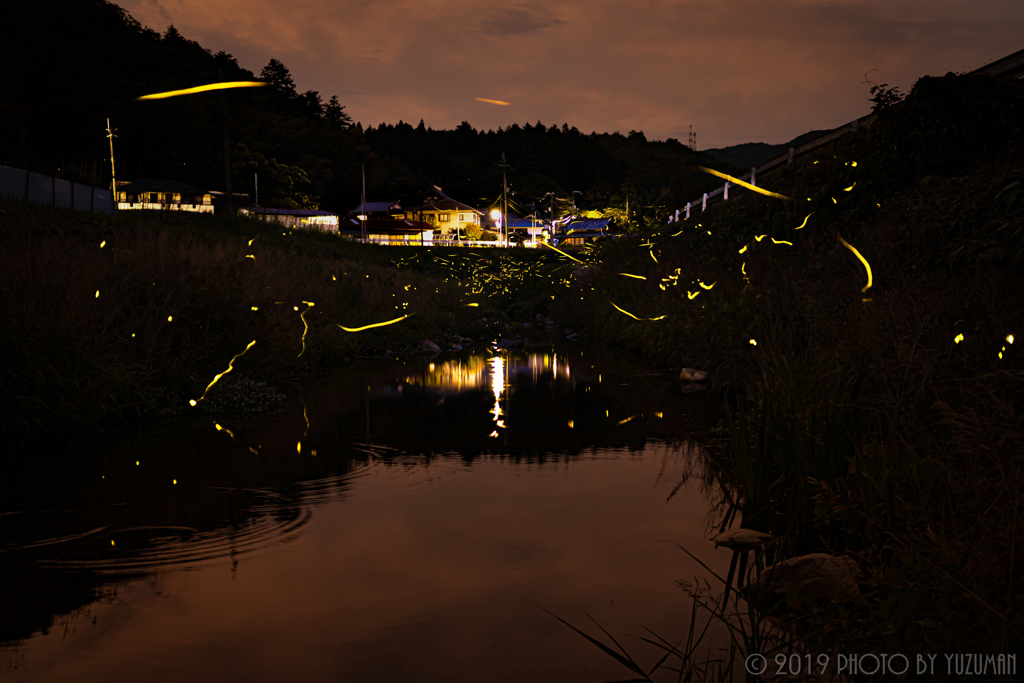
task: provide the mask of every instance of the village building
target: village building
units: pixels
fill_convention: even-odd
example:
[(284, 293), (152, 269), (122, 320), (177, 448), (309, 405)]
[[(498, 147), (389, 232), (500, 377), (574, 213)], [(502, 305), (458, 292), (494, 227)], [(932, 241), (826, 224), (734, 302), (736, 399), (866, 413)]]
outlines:
[(433, 242), (435, 232), (432, 226), (425, 222), (405, 219), (372, 219), (347, 218), (341, 220), (339, 224), (339, 234), (357, 240), (365, 239), (369, 242), (377, 244), (392, 245), (431, 246)]
[(134, 182), (118, 182), (115, 199), (118, 210), (167, 210), (206, 213), (213, 213), (214, 209), (212, 194), (173, 180), (161, 179), (142, 179)]
[(260, 220), (278, 223), (286, 227), (295, 228), (317, 229), (327, 232), (337, 233), (339, 229), (339, 217), (332, 212), (302, 209), (281, 209), (257, 207), (243, 207), (238, 210), (238, 216), (248, 216)]

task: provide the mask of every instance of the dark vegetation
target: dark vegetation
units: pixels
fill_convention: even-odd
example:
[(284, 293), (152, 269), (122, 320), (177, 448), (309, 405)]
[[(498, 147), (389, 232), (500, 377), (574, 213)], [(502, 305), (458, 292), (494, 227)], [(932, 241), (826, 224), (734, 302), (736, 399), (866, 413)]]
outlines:
[[(1024, 370), (1019, 337), (1024, 325), (1024, 290), (1018, 282), (1024, 245), (1024, 99), (1020, 83), (952, 74), (919, 80), (907, 97), (890, 96), (872, 127), (844, 137), (765, 177), (760, 185), (793, 198), (792, 203), (747, 192), (688, 221), (610, 243), (573, 279), (573, 288), (552, 304), (553, 315), (585, 329), (592, 339), (637, 350), (663, 363), (708, 368), (731, 397), (731, 439), (713, 454), (715, 477), (725, 484), (724, 514), (736, 506), (744, 525), (782, 538), (762, 554), (766, 561), (813, 552), (851, 555), (864, 573), (862, 604), (816, 599), (790, 591), (787, 602), (771, 609), (759, 604), (761, 636), (748, 630), (739, 645), (765, 651), (764, 633), (803, 644), (809, 652), (1019, 652), (1024, 641), (1024, 543), (1019, 493), (1024, 477)], [(705, 604), (726, 619), (726, 606), (702, 593)], [(870, 266), (873, 282), (867, 289), (868, 271), (842, 240), (858, 251)], [(645, 320), (627, 319), (609, 301)]]

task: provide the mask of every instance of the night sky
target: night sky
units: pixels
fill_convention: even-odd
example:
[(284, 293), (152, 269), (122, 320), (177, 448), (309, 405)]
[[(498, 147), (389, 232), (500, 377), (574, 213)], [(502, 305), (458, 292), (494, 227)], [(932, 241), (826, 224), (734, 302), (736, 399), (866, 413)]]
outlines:
[[(808, 130), (836, 127), (870, 111), (865, 71), (872, 80), (908, 91), (918, 77), (972, 69), (1021, 49), (1024, 32), (1024, 4), (1019, 0), (710, 1), (674, 0), (552, 0), (546, 3), (498, 3), (470, 0), (121, 0), (120, 4), (145, 25), (162, 32), (171, 22), (187, 37), (214, 51), (226, 50), (257, 75), (272, 56), (289, 66), (299, 91), (317, 90), (325, 100), (336, 93), (354, 120), (369, 124), (425, 121), (432, 128), (453, 128), (465, 119), (479, 130), (541, 120), (545, 125), (567, 122), (585, 133), (642, 130), (649, 139), (677, 138), (685, 143), (692, 123), (701, 149), (755, 141), (780, 144)], [(509, 107), (479, 102), (477, 97), (510, 102)]]

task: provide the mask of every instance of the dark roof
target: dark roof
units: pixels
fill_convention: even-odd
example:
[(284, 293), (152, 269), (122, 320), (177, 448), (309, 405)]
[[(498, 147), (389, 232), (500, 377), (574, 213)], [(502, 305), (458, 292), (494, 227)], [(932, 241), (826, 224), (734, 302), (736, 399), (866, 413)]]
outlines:
[[(380, 220), (368, 219), (366, 223), (366, 232), (380, 234), (419, 234), (427, 230), (433, 230), (432, 226), (422, 221), (408, 220)], [(362, 227), (358, 219), (341, 219), (339, 223), (339, 231), (349, 233), (362, 233)]]
[(450, 211), (473, 212), (483, 215), (484, 213), (470, 206), (451, 199), (440, 199), (435, 201), (422, 203), (424, 204), (408, 203), (403, 206), (404, 210), (409, 211), (429, 211), (433, 210), (438, 211)]
[(577, 219), (569, 223), (565, 229), (567, 233), (573, 232), (594, 231), (600, 231), (605, 229), (611, 221), (608, 219)]
[(257, 214), (278, 215), (307, 216), (336, 216), (332, 212), (313, 210), (291, 209), (281, 209), (257, 207), (250, 207), (245, 210), (251, 213)]
[(172, 180), (164, 179), (153, 179), (147, 178), (135, 181), (127, 185), (118, 187), (118, 190), (130, 194), (137, 194), (149, 192), (166, 192), (184, 194), (204, 194), (206, 193), (192, 186)]
[[(394, 209), (400, 208), (400, 203), (396, 200), (391, 201), (365, 201), (365, 208), (367, 213), (375, 213), (388, 212)], [(363, 207), (362, 203), (351, 210), (350, 213), (357, 214), (362, 213)]]

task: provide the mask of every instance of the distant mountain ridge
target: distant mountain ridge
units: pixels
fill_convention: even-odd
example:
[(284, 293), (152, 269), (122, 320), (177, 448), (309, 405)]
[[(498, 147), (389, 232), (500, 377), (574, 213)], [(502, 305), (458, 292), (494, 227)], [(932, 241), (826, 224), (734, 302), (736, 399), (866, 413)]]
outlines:
[(774, 145), (758, 142), (744, 143), (723, 148), (708, 149), (702, 151), (714, 158), (734, 165), (740, 168), (747, 169), (761, 165), (787, 152), (789, 148), (795, 148), (830, 131), (826, 130), (814, 130), (803, 134), (786, 143)]

